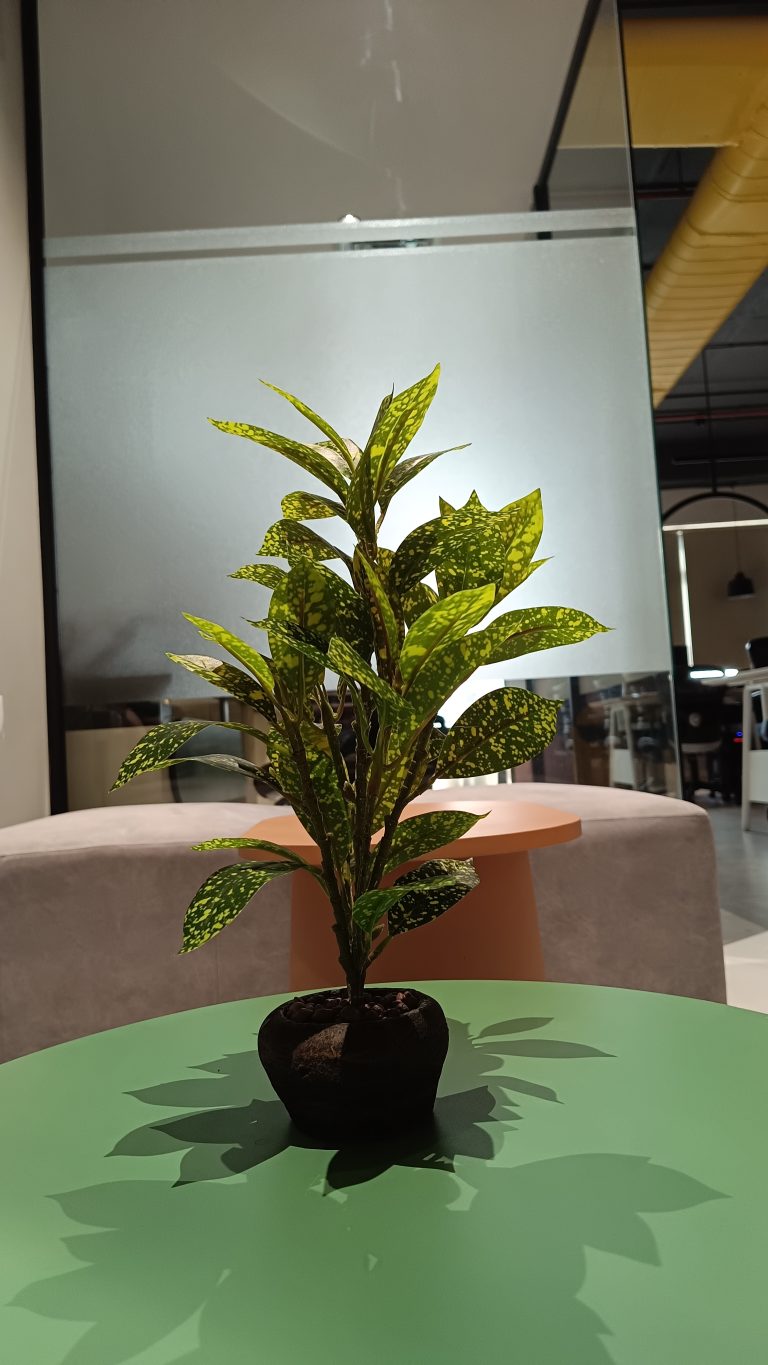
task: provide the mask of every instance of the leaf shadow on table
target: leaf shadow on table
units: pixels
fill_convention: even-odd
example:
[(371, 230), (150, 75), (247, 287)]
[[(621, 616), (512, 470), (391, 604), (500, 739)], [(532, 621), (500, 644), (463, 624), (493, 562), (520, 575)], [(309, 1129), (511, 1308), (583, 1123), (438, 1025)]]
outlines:
[[(14, 1302), (35, 1314), (91, 1326), (61, 1359), (61, 1365), (122, 1365), (154, 1346), (152, 1365), (253, 1365), (255, 1358), (280, 1365), (310, 1357), (318, 1365), (389, 1361), (504, 1359), (502, 1343), (509, 1343), (509, 1358), (583, 1365), (612, 1365), (606, 1322), (581, 1299), (588, 1246), (648, 1265), (660, 1265), (658, 1244), (644, 1215), (689, 1209), (722, 1196), (684, 1174), (637, 1155), (589, 1152), (514, 1165), (492, 1160), (532, 1103), (558, 1104), (558, 1093), (545, 1083), (507, 1074), (511, 1058), (535, 1059), (537, 1077), (549, 1060), (591, 1058), (601, 1067), (607, 1055), (580, 1043), (530, 1036), (547, 1028), (550, 1019), (505, 1020), (476, 1034), (453, 1020), (451, 1052), (434, 1126), (397, 1143), (358, 1144), (330, 1152), (296, 1133), (268, 1092), (254, 1052), (238, 1053), (193, 1069), (200, 1074), (134, 1093), (142, 1103), (195, 1111), (135, 1129), (116, 1144), (113, 1156), (149, 1157), (181, 1152), (180, 1179), (118, 1179), (55, 1196), (67, 1218), (89, 1229), (64, 1239), (80, 1267), (27, 1286)], [(157, 1345), (186, 1322), (185, 1342)]]
[(292, 1146), (331, 1152), (326, 1174), (327, 1190), (346, 1188), (377, 1177), (395, 1164), (453, 1170), (457, 1156), (491, 1160), (502, 1135), (522, 1119), (517, 1095), (559, 1104), (559, 1098), (552, 1086), (505, 1073), (505, 1057), (546, 1060), (607, 1057), (606, 1053), (586, 1044), (551, 1038), (522, 1038), (517, 1036), (546, 1028), (553, 1020), (542, 1017), (523, 1017), (492, 1024), (474, 1035), (466, 1024), (450, 1020), (451, 1045), (433, 1122), (403, 1136), (339, 1144), (309, 1139), (294, 1127), (265, 1078), (256, 1050), (226, 1056), (193, 1068), (200, 1075), (131, 1092), (141, 1103), (166, 1108), (185, 1108), (193, 1112), (145, 1124), (120, 1138), (110, 1156), (150, 1156), (180, 1152), (178, 1184), (227, 1178), (262, 1164)]

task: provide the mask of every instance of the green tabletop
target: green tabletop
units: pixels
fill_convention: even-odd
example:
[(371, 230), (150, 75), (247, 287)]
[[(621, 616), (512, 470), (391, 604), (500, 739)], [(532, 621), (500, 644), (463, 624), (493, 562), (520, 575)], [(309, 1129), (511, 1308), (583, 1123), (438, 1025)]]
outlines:
[(434, 1131), (397, 1142), (338, 1150), (315, 1145), (292, 1132), (259, 1067), (253, 1034), (274, 1000), (241, 1002), (176, 1015), (85, 1038), (0, 1067), (0, 1358), (9, 1365), (497, 1365), (764, 1365), (768, 1357), (768, 1018), (703, 1002), (608, 989), (548, 984), (451, 982), (431, 986), (451, 1019), (451, 1042)]

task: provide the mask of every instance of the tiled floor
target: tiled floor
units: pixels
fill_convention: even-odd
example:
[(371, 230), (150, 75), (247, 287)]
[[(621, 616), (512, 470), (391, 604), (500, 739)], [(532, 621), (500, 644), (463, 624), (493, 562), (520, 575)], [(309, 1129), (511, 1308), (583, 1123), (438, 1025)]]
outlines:
[(717, 854), (728, 1003), (768, 1014), (768, 821), (765, 833), (744, 833), (741, 828), (740, 808), (712, 803), (706, 806), (712, 822)]

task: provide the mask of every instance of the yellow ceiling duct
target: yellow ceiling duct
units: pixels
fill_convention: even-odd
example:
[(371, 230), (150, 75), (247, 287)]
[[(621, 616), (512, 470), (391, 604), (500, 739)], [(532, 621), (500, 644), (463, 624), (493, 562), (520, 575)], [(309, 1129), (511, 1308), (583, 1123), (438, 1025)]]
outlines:
[(654, 403), (659, 404), (768, 265), (768, 18), (767, 19), (627, 21), (624, 34), (632, 139), (635, 146), (720, 146), (686, 211), (650, 274), (645, 291)]

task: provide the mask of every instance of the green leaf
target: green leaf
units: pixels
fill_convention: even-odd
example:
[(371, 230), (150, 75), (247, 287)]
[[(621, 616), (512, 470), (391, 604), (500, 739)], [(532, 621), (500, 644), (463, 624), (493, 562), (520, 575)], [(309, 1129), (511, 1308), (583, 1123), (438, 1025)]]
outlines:
[(290, 863), (248, 863), (243, 862), (227, 866), (212, 874), (198, 891), (188, 908), (184, 919), (182, 953), (190, 952), (207, 942), (233, 921), (245, 906), (262, 887), (275, 878), (293, 871), (295, 866)]
[(258, 552), (259, 555), (285, 558), (292, 564), (303, 558), (319, 561), (340, 559), (350, 566), (352, 560), (340, 549), (332, 545), (310, 528), (299, 522), (284, 519), (275, 523), (267, 530), (261, 547)]
[(218, 643), (247, 668), (257, 679), (271, 696), (274, 689), (274, 679), (267, 662), (260, 653), (225, 628), (216, 624), (183, 612), (184, 617), (197, 628), (202, 638)]
[(336, 624), (334, 633), (341, 637), (367, 661), (371, 656), (373, 648), (373, 624), (368, 603), (343, 579), (326, 566), (319, 564), (315, 568), (325, 579), (334, 602), (336, 611)]
[(406, 636), (400, 659), (400, 670), (406, 688), (435, 651), (464, 637), (489, 611), (495, 600), (495, 587), (493, 583), (488, 583), (483, 586), (461, 591), (439, 600), (418, 618)]
[(233, 697), (256, 710), (268, 720), (275, 721), (275, 710), (273, 704), (261, 687), (254, 683), (253, 679), (232, 665), (211, 657), (195, 655), (181, 655), (166, 653), (168, 658)]
[(300, 867), (310, 872), (314, 875), (320, 875), (317, 868), (312, 867), (306, 860), (293, 851), (270, 841), (245, 837), (225, 837), (207, 840), (192, 846), (194, 851), (215, 851), (231, 849), (252, 849), (272, 853), (290, 863), (295, 867)]
[(297, 521), (329, 518), (337, 516), (345, 517), (345, 509), (341, 504), (330, 499), (304, 492), (298, 491), (287, 495), (280, 501), (284, 519)]
[(504, 530), (506, 526), (505, 511), (493, 512), (485, 508), (473, 490), (465, 506), (455, 509), (441, 500), (441, 531), (440, 535), (441, 557), (436, 567), (437, 586), (441, 596), (489, 583), (497, 584), (501, 579), (504, 569), (506, 549)]
[(331, 443), (346, 461), (348, 452), (344, 440), (327, 421), (318, 415), (301, 400), (265, 380), (260, 380), (262, 384), (285, 399), (327, 437)]
[(438, 517), (417, 527), (407, 535), (395, 553), (390, 576), (390, 580), (394, 590), (402, 598), (412, 586), (427, 575), (441, 559), (442, 553), (441, 537), (443, 533), (442, 519)]
[(556, 731), (558, 710), (561, 704), (523, 689), (504, 687), (482, 696), (467, 709), (446, 736), (438, 764), (438, 775), (442, 777), (464, 777), (495, 773), (519, 765), (541, 752), (551, 741)]
[(437, 389), (440, 373), (439, 363), (429, 375), (395, 396), (377, 420), (369, 442), (374, 490), (377, 500), (386, 485), (397, 462), (420, 428)]
[[(236, 730), (263, 739), (263, 734), (254, 728), (243, 724), (210, 720), (186, 720), (162, 723), (149, 730), (138, 742), (123, 760), (117, 777), (110, 790), (117, 790), (134, 778), (143, 774), (170, 766), (172, 757), (182, 745), (205, 729), (215, 726)], [(231, 755), (225, 756), (194, 756), (194, 761), (205, 761), (210, 763), (213, 758), (235, 758)], [(213, 766), (224, 766), (218, 762)]]
[(401, 605), (406, 623), (410, 626), (438, 600), (437, 593), (427, 584), (419, 582), (410, 587), (401, 600)]
[(543, 509), (540, 489), (536, 489), (524, 498), (504, 509), (500, 515), (507, 518), (511, 533), (505, 536), (507, 547), (506, 565), (502, 585), (509, 592), (528, 576), (527, 571), (540, 542), (543, 531)]
[(398, 658), (400, 649), (399, 628), (390, 599), (383, 583), (376, 570), (358, 546), (356, 552), (357, 558), (362, 566), (372, 597), (375, 611), (385, 638), (387, 647), (387, 657), (390, 664), (394, 665)]
[(461, 684), (469, 679), (476, 669), (489, 660), (492, 650), (491, 640), (486, 639), (485, 631), (471, 633), (462, 639), (435, 650), (425, 662), (408, 688), (407, 698), (419, 722), (439, 712), (441, 707)]
[(396, 465), (385, 487), (382, 491), (379, 500), (382, 511), (386, 510), (395, 494), (423, 470), (444, 454), (451, 453), (468, 448), (469, 442), (457, 446), (430, 453), (422, 456), (412, 457), (402, 460)]
[(438, 918), (478, 885), (480, 880), (470, 860), (438, 859), (422, 864), (397, 880), (396, 887), (405, 887), (410, 893), (401, 898), (388, 913), (388, 933), (394, 936), (422, 926)]
[(536, 651), (578, 643), (608, 629), (586, 613), (571, 608), (546, 606), (508, 612), (492, 621), (480, 635), (489, 647), (483, 663), (504, 662)]
[(346, 482), (340, 471), (315, 447), (298, 442), (265, 429), (245, 423), (209, 419), (212, 425), (227, 434), (231, 434), (246, 438), (275, 451), (298, 465), (334, 491), (343, 499), (346, 493)]
[(308, 559), (301, 559), (294, 565), (273, 594), (269, 608), (268, 631), (274, 669), (292, 698), (300, 708), (308, 690), (322, 680), (325, 664), (315, 661), (308, 667), (306, 652), (297, 647), (296, 638), (326, 641), (334, 634), (336, 610), (327, 580)]
[(488, 813), (476, 814), (467, 812), (448, 810), (439, 810), (412, 817), (400, 823), (397, 827), (383, 871), (387, 872), (403, 863), (420, 857), (425, 853), (445, 846), (459, 839)]
[(328, 657), (330, 665), (339, 675), (349, 678), (367, 688), (391, 709), (392, 716), (408, 717), (412, 714), (407, 702), (348, 645), (338, 637), (334, 637), (329, 644)]
[[(340, 864), (347, 861), (351, 844), (351, 831), (347, 806), (338, 784), (335, 768), (327, 756), (316, 751), (310, 751), (305, 754), (313, 790), (321, 812), (324, 827)], [(271, 730), (267, 738), (267, 749), (271, 769), (305, 827), (312, 833), (312, 823), (306, 808), (301, 780), (287, 739), (276, 730)]]
[(242, 567), (228, 576), (234, 579), (243, 579), (256, 582), (272, 590), (276, 589), (286, 574), (286, 570), (273, 565), (263, 564), (249, 564)]
[(500, 603), (511, 592), (525, 581), (540, 567), (549, 562), (549, 556), (532, 562), (523, 569), (512, 565), (506, 566), (496, 595), (496, 604)]
[[(389, 916), (390, 935), (405, 930), (392, 928), (393, 919), (398, 922), (393, 913), (399, 902), (416, 900), (419, 892), (427, 893), (426, 900), (433, 909), (438, 896), (454, 893), (448, 904), (442, 905), (445, 910), (469, 890), (469, 885), (464, 890), (462, 880), (455, 872), (447, 870), (441, 877), (430, 873), (420, 878), (421, 867), (411, 874), (413, 880), (407, 885), (396, 885), (391, 888), (373, 890), (363, 893), (354, 904), (352, 912), (353, 921), (370, 934), (385, 914)], [(430, 914), (428, 918), (435, 918), (442, 910)], [(452, 860), (445, 860), (445, 868), (449, 868)], [(468, 864), (456, 862), (456, 866), (463, 868)], [(424, 868), (431, 868), (435, 864), (423, 864)], [(427, 923), (428, 919), (423, 919), (420, 923)], [(459, 895), (454, 894), (460, 886)], [(405, 927), (418, 927), (410, 924)], [(479, 879), (475, 878), (475, 885)]]
[(375, 501), (371, 470), (371, 453), (367, 448), (356, 466), (349, 485), (346, 506), (347, 521), (354, 531), (358, 539), (369, 545), (375, 538)]

